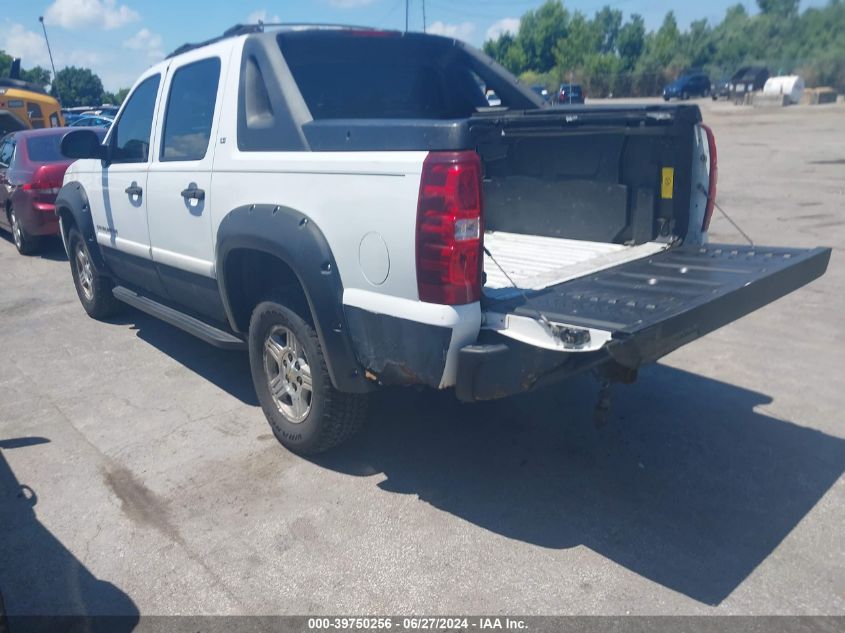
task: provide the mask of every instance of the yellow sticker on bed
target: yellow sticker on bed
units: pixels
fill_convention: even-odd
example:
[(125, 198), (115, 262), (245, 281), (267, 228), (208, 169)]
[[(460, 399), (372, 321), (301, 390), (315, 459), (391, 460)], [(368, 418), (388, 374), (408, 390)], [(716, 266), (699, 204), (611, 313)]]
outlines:
[(673, 199), (674, 179), (674, 167), (662, 167), (661, 184), (661, 199)]

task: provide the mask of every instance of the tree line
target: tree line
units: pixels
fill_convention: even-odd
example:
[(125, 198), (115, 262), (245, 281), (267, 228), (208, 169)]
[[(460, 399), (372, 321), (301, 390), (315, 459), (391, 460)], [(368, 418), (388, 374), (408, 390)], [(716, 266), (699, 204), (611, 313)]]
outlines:
[[(49, 92), (52, 96), (61, 97), (61, 107), (94, 106), (105, 104), (120, 105), (129, 92), (129, 88), (123, 88), (113, 93), (105, 90), (98, 75), (89, 69), (70, 66), (57, 71), (55, 81), (51, 81), (52, 73), (39, 65), (29, 69), (21, 69), (20, 78), (46, 89), (49, 85)], [(13, 58), (0, 49), (0, 76), (8, 75)]]
[(722, 21), (713, 26), (704, 19), (693, 21), (687, 30), (680, 29), (673, 12), (668, 12), (658, 30), (647, 31), (642, 16), (633, 13), (624, 21), (622, 11), (606, 6), (590, 17), (579, 11), (569, 11), (560, 0), (547, 0), (542, 6), (523, 14), (517, 34), (506, 33), (484, 43), (484, 51), (527, 83), (544, 85), (556, 91), (558, 83), (572, 81), (582, 84), (591, 96), (649, 96), (657, 94), (667, 82), (692, 69), (705, 71), (714, 80), (731, 74), (743, 65), (756, 64), (767, 66), (772, 74), (800, 73), (809, 86), (827, 85), (845, 91), (845, 1), (830, 0), (824, 7), (799, 10), (799, 0), (756, 0), (760, 12), (751, 16), (741, 3), (730, 7)]

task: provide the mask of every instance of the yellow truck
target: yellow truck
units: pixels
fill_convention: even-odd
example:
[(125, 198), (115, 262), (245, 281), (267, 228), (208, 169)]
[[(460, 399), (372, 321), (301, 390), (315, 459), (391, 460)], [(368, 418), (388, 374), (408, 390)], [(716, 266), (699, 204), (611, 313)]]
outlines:
[(53, 97), (49, 95), (39, 86), (19, 79), (0, 78), (0, 137), (10, 132), (26, 129), (32, 129), (63, 126), (64, 122), (59, 102)]

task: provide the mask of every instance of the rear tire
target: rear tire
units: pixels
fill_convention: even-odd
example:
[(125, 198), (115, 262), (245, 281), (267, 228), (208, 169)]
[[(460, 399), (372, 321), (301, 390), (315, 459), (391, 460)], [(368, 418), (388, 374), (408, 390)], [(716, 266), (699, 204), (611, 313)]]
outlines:
[(332, 384), (319, 340), (313, 327), (297, 313), (274, 300), (266, 300), (253, 310), (248, 337), (251, 372), (256, 392), (266, 417), (274, 434), (280, 443), (293, 452), (305, 455), (314, 455), (328, 450), (344, 442), (359, 430), (366, 416), (368, 399), (365, 395), (339, 392)]
[(37, 237), (29, 235), (19, 221), (15, 213), (14, 208), (10, 206), (8, 210), (8, 219), (12, 234), (13, 240), (18, 251), (22, 255), (31, 255), (36, 253), (39, 248), (39, 241)]
[(96, 269), (85, 241), (82, 236), (76, 228), (71, 228), (68, 233), (68, 248), (71, 272), (80, 302), (88, 315), (93, 318), (100, 320), (105, 319), (118, 313), (123, 305), (114, 296), (112, 292), (114, 285), (110, 279), (101, 275)]

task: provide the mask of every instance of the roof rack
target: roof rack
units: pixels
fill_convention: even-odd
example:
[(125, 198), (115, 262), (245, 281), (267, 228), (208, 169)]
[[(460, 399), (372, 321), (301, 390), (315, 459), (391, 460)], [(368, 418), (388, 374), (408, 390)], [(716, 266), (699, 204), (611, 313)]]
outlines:
[(263, 33), (266, 27), (294, 30), (319, 29), (326, 30), (362, 30), (371, 31), (381, 30), (371, 27), (352, 25), (345, 25), (318, 23), (296, 23), (266, 22), (259, 21), (258, 23), (248, 24), (236, 24), (228, 29), (221, 35), (199, 43), (186, 43), (176, 49), (164, 58), (168, 59), (186, 52), (206, 46), (229, 38), (256, 33)]

